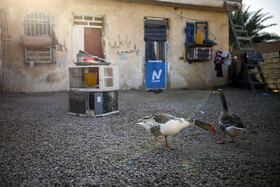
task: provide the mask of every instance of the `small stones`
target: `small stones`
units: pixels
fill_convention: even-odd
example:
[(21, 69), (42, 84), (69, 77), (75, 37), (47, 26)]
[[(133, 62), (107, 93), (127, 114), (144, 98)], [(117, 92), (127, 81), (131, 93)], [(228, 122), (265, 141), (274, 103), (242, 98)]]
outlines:
[[(262, 96), (257, 94), (251, 97), (251, 91), (233, 90), (226, 90), (229, 108), (233, 109), (246, 121), (247, 131), (238, 138), (236, 144), (217, 145), (215, 142), (220, 138), (221, 132), (215, 134), (193, 127), (187, 128), (174, 136), (169, 137), (169, 143), (177, 148), (173, 152), (164, 148), (164, 138), (160, 137), (157, 142), (161, 154), (154, 155), (154, 138), (141, 127), (135, 124), (136, 119), (152, 113), (164, 112), (179, 116), (186, 117), (192, 114), (208, 95), (209, 91), (184, 90), (166, 90), (162, 94), (156, 95), (144, 92), (130, 91), (120, 91), (119, 96), (119, 114), (96, 118), (79, 117), (67, 115), (68, 106), (67, 93), (44, 94), (44, 102), (39, 95), (27, 100), (25, 95), (18, 97), (22, 104), (11, 102), (0, 103), (0, 174), (1, 178), (0, 186), (140, 186), (277, 186), (280, 182), (278, 171), (279, 167), (279, 123), (280, 103), (279, 95), (272, 95), (263, 102)], [(220, 111), (219, 99), (214, 96), (209, 96), (208, 100), (201, 109), (205, 113), (197, 113), (195, 117), (202, 120), (211, 122), (215, 127)], [(254, 113), (250, 107), (254, 105)], [(242, 107), (245, 102), (247, 107)], [(60, 99), (58, 104), (56, 98)]]

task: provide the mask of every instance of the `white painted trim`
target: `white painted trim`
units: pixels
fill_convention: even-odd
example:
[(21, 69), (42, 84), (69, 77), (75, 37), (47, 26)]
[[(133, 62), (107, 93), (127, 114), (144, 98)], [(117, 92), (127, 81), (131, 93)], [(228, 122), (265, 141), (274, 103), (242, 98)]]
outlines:
[(73, 16), (87, 16), (100, 17), (104, 17), (104, 14), (97, 14), (87, 13), (83, 13), (73, 12)]
[(75, 27), (77, 26), (73, 27), (73, 49), (72, 56), (74, 61), (76, 62), (77, 60), (77, 54), (79, 51), (80, 50), (84, 50), (84, 27)]

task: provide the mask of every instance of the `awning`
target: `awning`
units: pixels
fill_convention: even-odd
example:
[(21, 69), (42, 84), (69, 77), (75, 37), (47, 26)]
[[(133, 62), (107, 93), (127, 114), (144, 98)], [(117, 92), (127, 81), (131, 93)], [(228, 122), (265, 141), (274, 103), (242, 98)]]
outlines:
[(166, 40), (166, 28), (167, 26), (165, 21), (163, 20), (159, 20), (147, 19), (145, 22), (145, 33), (144, 40), (146, 41), (150, 41), (165, 42)]
[(28, 47), (43, 47), (50, 46), (52, 45), (52, 41), (49, 35), (45, 34), (46, 35), (32, 36), (24, 36), (22, 35), (21, 37), (23, 46)]

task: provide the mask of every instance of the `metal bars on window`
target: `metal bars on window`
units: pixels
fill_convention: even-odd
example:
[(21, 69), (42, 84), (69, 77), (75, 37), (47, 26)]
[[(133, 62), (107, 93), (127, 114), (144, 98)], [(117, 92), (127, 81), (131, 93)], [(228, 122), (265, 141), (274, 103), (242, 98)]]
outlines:
[(35, 36), (47, 34), (52, 38), (52, 28), (53, 24), (51, 19), (50, 16), (43, 12), (35, 11), (36, 12), (31, 12), (31, 13), (26, 15), (24, 19), (24, 35), (31, 36)]
[[(49, 35), (50, 38), (53, 39), (53, 21), (51, 17), (45, 13), (39, 11), (35, 11), (30, 13), (25, 16), (23, 21), (24, 31), (24, 35), (27, 36), (32, 36), (34, 37), (42, 35)], [(45, 46), (43, 47), (24, 47), (25, 57), (25, 62), (28, 63), (51, 63), (55, 61), (54, 48), (51, 46)]]

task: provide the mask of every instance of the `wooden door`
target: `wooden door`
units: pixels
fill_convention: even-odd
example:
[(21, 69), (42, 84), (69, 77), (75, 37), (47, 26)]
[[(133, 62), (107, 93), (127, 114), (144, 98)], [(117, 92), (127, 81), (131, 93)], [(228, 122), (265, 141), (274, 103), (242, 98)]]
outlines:
[(101, 58), (104, 58), (104, 54), (102, 44), (102, 30), (98, 28), (84, 28), (84, 51), (92, 55), (97, 56)]

